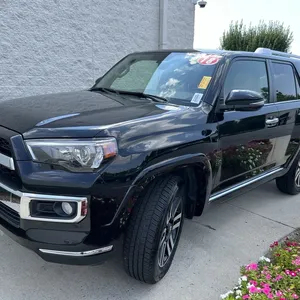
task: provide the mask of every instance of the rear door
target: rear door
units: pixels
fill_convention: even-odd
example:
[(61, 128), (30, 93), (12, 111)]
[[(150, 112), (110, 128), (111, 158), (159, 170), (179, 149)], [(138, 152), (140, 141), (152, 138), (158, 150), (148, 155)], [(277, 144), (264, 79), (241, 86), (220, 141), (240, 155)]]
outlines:
[(275, 101), (279, 112), (278, 137), (273, 155), (277, 166), (281, 166), (294, 156), (299, 147), (300, 137), (300, 99), (299, 76), (292, 63), (273, 60), (271, 62), (271, 72), (273, 75), (273, 84)]

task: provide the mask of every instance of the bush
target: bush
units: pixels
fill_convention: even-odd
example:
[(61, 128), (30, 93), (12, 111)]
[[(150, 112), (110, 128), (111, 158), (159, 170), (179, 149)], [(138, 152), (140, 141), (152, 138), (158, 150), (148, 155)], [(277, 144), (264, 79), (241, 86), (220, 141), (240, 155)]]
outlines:
[(270, 21), (267, 25), (263, 20), (256, 26), (251, 25), (248, 27), (244, 25), (243, 21), (238, 21), (234, 23), (232, 21), (228, 30), (224, 31), (223, 35), (220, 40), (221, 44), (221, 49), (227, 50), (240, 51), (249, 51), (254, 52), (258, 47), (269, 48), (275, 50), (284, 52), (288, 52), (293, 41), (293, 34), (289, 27), (285, 27), (283, 23), (279, 23), (278, 21)]
[(271, 245), (270, 258), (265, 257), (261, 257), (258, 263), (253, 263), (241, 268), (241, 278), (239, 279), (238, 286), (231, 291), (221, 296), (222, 299), (229, 300), (241, 299), (266, 300), (270, 299), (279, 300), (287, 300), (300, 299), (300, 243), (286, 239), (283, 243), (276, 242)]

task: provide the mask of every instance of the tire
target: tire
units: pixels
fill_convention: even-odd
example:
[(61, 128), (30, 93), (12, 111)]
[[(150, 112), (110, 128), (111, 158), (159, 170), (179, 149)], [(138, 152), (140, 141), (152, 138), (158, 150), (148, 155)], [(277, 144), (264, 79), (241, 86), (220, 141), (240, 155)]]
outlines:
[(154, 182), (148, 187), (143, 196), (139, 198), (134, 208), (124, 237), (123, 256), (124, 266), (127, 273), (132, 277), (140, 281), (151, 284), (156, 283), (163, 278), (168, 271), (170, 267), (175, 254), (180, 237), (183, 223), (184, 199), (183, 186), (180, 186), (180, 177), (171, 176), (167, 178), (158, 180)]
[(276, 184), (278, 189), (282, 192), (286, 194), (293, 195), (300, 193), (300, 156), (299, 154), (293, 163), (289, 171), (283, 176), (276, 179)]

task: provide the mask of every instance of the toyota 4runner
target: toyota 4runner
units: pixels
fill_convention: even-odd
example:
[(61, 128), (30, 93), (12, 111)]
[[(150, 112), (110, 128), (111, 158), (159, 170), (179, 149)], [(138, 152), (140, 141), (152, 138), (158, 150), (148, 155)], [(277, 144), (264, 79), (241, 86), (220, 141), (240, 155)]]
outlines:
[(122, 244), (124, 265), (128, 274), (141, 281), (154, 284), (165, 275), (171, 264), (179, 241), (184, 219), (200, 216), (210, 203), (223, 197), (233, 197), (275, 178), (279, 191), (293, 195), (300, 192), (300, 162), (299, 157), (300, 135), (300, 57), (259, 47), (254, 53), (222, 51), (170, 50), (130, 54), (115, 65), (88, 90), (7, 100), (0, 102), (0, 228), (21, 244), (31, 249), (47, 261), (70, 264), (97, 264), (116, 252), (117, 247)]

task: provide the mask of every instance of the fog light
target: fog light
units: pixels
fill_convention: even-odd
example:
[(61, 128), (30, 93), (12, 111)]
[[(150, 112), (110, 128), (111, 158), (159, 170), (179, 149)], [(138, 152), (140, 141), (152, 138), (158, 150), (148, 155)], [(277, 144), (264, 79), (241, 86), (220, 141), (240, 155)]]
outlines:
[(55, 202), (54, 206), (54, 210), (56, 214), (62, 217), (69, 217), (74, 215), (76, 211), (76, 203), (72, 202)]
[(75, 209), (74, 208), (70, 203), (66, 202), (62, 202), (62, 209), (64, 213), (68, 215), (68, 216), (73, 214)]

